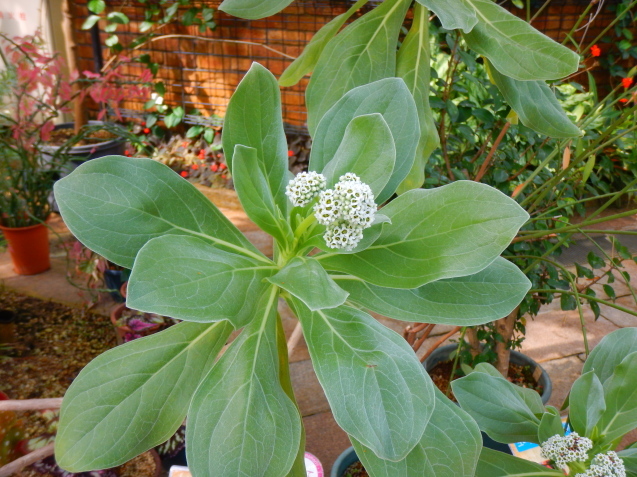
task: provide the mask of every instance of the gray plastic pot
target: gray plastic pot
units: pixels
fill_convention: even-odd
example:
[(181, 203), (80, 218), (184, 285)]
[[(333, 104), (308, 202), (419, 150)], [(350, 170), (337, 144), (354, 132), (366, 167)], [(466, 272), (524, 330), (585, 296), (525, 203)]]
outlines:
[[(511, 350), (510, 362), (517, 365), (530, 367), (533, 375), (542, 387), (543, 391), (540, 395), (543, 403), (546, 405), (550, 398), (552, 391), (552, 382), (547, 372), (535, 361), (522, 353)], [(437, 349), (422, 363), (428, 373), (440, 362), (448, 361), (452, 353), (457, 349), (457, 345), (451, 344)]]
[[(121, 138), (117, 138), (108, 141), (86, 145), (74, 146), (67, 151), (66, 155), (69, 159), (60, 170), (60, 177), (64, 177), (72, 172), (80, 165), (88, 160), (111, 155), (123, 155), (125, 148), (125, 140)], [(48, 145), (43, 147), (43, 157), (45, 162), (52, 161), (52, 155), (59, 149), (59, 146), (52, 146)], [(59, 124), (55, 126), (54, 130), (65, 129), (69, 129), (75, 127), (73, 122)], [(102, 121), (89, 121), (88, 125), (97, 125), (102, 124)]]
[(342, 477), (345, 472), (349, 466), (359, 461), (359, 460), (353, 447), (349, 447), (349, 448), (339, 455), (332, 468), (330, 473), (330, 477)]

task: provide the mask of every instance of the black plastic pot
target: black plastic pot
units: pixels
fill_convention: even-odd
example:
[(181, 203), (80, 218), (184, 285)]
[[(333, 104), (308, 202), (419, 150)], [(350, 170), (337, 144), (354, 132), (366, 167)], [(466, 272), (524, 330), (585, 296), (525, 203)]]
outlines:
[(13, 343), (15, 340), (15, 315), (13, 311), (7, 310), (0, 310), (0, 343)]
[[(125, 148), (125, 140), (121, 138), (117, 138), (104, 142), (79, 146), (75, 146), (69, 149), (66, 154), (69, 159), (60, 170), (60, 177), (64, 177), (69, 174), (80, 165), (88, 160), (111, 155), (123, 155)], [(47, 145), (43, 149), (43, 154), (45, 161), (52, 159), (52, 156), (60, 147)], [(55, 126), (54, 130), (65, 129), (70, 129), (74, 127), (74, 123), (71, 122), (67, 123), (62, 123)], [(97, 125), (102, 124), (102, 121), (89, 121), (88, 125)]]
[[(522, 353), (512, 350), (510, 356), (510, 362), (517, 365), (530, 367), (533, 375), (536, 379), (539, 385), (542, 386), (543, 391), (540, 395), (543, 404), (546, 405), (552, 393), (552, 383), (548, 374), (537, 362)], [(428, 373), (439, 363), (449, 360), (452, 353), (457, 349), (457, 345), (451, 344), (437, 349), (422, 363)], [(499, 443), (490, 438), (487, 434), (481, 432), (483, 440), (483, 446), (495, 450), (508, 454), (512, 454), (508, 444)]]
[(108, 269), (104, 271), (104, 279), (106, 287), (115, 291), (111, 291), (110, 295), (115, 302), (121, 303), (125, 301), (124, 297), (123, 297), (119, 291), (124, 281), (121, 270), (112, 270)]
[(349, 466), (359, 461), (359, 460), (353, 447), (349, 447), (349, 448), (339, 455), (333, 466), (331, 470), (330, 477), (342, 477), (345, 472)]

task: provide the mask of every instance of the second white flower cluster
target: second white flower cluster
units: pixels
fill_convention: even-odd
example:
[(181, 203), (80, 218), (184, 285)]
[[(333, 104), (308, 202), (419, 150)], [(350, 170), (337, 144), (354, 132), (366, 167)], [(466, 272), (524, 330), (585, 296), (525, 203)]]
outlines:
[(313, 209), (317, 222), (326, 226), (325, 241), (330, 248), (350, 250), (354, 249), (363, 237), (363, 230), (372, 225), (377, 208), (371, 188), (360, 180), (358, 176), (352, 173), (347, 173), (339, 177), (339, 182), (331, 189), (323, 190), (326, 186), (326, 181), (324, 176), (315, 172), (303, 172), (290, 181), (285, 192), (295, 206), (305, 206), (318, 194), (318, 200)]
[[(563, 468), (571, 462), (584, 462), (588, 460), (588, 453), (593, 447), (593, 443), (589, 438), (580, 437), (575, 431), (567, 436), (554, 435), (542, 444), (541, 451), (543, 456), (553, 461), (559, 468)], [(575, 477), (626, 477), (626, 471), (622, 460), (615, 452), (611, 451), (604, 454), (596, 454), (586, 472), (582, 473), (578, 473)]]

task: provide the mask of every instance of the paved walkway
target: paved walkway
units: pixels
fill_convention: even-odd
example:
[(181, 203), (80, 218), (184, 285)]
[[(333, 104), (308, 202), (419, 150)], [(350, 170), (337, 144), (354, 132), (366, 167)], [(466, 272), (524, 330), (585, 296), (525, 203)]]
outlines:
[[(579, 375), (585, 358), (582, 331), (577, 311), (560, 311), (558, 298), (552, 305), (543, 308), (537, 317), (527, 323), (527, 332), (522, 351), (540, 363), (549, 373), (553, 382), (553, 392), (549, 404), (560, 407), (572, 383)], [(328, 475), (334, 461), (342, 450), (350, 446), (347, 436), (336, 424), (329, 409), (328, 403), (313, 371), (306, 345), (302, 338), (290, 357), (291, 372), (294, 389), (303, 417), (306, 432), (307, 450), (317, 456), (323, 463)], [(59, 217), (54, 217), (51, 223), (52, 269), (42, 274), (28, 277), (14, 275), (7, 252), (0, 254), (0, 281), (7, 287), (25, 294), (77, 306), (85, 305), (91, 297), (71, 285), (65, 278), (67, 266), (66, 255), (59, 243), (72, 238)], [(256, 227), (241, 211), (235, 196), (229, 191), (204, 191), (214, 203), (266, 254), (271, 254), (271, 240)], [(637, 317), (602, 306), (602, 315), (597, 321), (589, 308), (585, 313), (588, 342), (591, 349), (607, 334), (621, 327), (637, 326)], [(280, 309), (286, 333), (290, 337), (297, 321), (282, 302)], [(615, 286), (619, 297), (617, 302), (628, 308), (636, 309), (627, 287)], [(407, 323), (376, 317), (383, 323), (401, 334)], [(108, 297), (103, 297), (94, 310), (106, 314), (113, 304)], [(451, 328), (439, 326), (425, 344), (423, 350)], [(637, 283), (637, 264), (627, 264), (627, 269), (633, 278), (633, 283)], [(599, 297), (602, 285), (596, 285)]]

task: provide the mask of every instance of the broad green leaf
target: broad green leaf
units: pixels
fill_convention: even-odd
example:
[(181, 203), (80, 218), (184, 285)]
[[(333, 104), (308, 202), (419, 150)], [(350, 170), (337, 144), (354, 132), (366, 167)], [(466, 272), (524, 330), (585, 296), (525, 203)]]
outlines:
[(607, 444), (623, 436), (637, 427), (637, 351), (627, 356), (615, 369), (613, 374), (603, 383), (606, 408), (600, 417), (597, 426), (602, 437), (602, 442)]
[(322, 172), (326, 179), (328, 188), (332, 188), (342, 175), (351, 172), (359, 176), (361, 181), (369, 185), (376, 197), (380, 194), (392, 175), (396, 158), (396, 151), (393, 138), (390, 129), (380, 113), (375, 113), (367, 115), (358, 116), (351, 120), (346, 129), (343, 139), (332, 160), (328, 162)]
[(199, 238), (173, 235), (168, 235), (150, 240), (140, 251), (133, 267), (128, 287), (127, 304), (134, 309), (194, 322), (209, 322), (228, 320), (238, 329), (253, 319), (258, 303), (249, 297), (259, 296), (270, 286), (263, 280), (277, 271), (273, 263), (269, 266), (250, 258), (221, 250)]
[(430, 419), (421, 440), (405, 459), (395, 462), (380, 459), (370, 450), (354, 439), (350, 437), (358, 456), (368, 472), (373, 476), (386, 477), (473, 477), (482, 445), (482, 440), (476, 423), (467, 413), (448, 399), (436, 387), (435, 392), (435, 410)]
[(283, 126), (279, 86), (274, 76), (266, 68), (255, 62), (237, 87), (229, 102), (225, 117), (222, 138), (223, 149), (229, 169), (233, 171), (233, 156), (237, 144), (256, 149), (258, 161), (265, 175), (275, 202), (285, 214), (288, 202), (284, 192), (289, 178), (288, 167), (287, 142)]
[(55, 441), (55, 460), (64, 469), (71, 472), (81, 472), (117, 466), (164, 442), (175, 433), (184, 420), (192, 395), (232, 331), (232, 326), (226, 321), (212, 324), (181, 323), (159, 333), (118, 346), (97, 357), (82, 370), (66, 392), (61, 410), (59, 428)]
[(469, 413), (477, 422), (481, 430), (485, 432), (495, 441), (505, 443), (512, 443), (521, 441), (538, 443), (538, 429), (540, 421), (518, 392), (515, 386), (502, 377), (496, 377), (480, 372), (474, 372), (462, 378), (452, 381), (453, 392), (463, 409)]
[(464, 0), (474, 8), (478, 19), (477, 25), (468, 33), (464, 35), (467, 44), (476, 52), (487, 57), (499, 72), (511, 78), (522, 81), (537, 80), (554, 80), (562, 78), (577, 71), (579, 63), (579, 55), (542, 34), (525, 21), (513, 15), (491, 0)]
[(398, 188), (398, 193), (401, 194), (412, 189), (421, 187), (424, 182), (424, 174), (425, 166), (431, 154), (439, 145), (439, 137), (429, 102), (430, 64), (429, 26), (428, 9), (416, 3), (414, 9), (414, 18), (410, 30), (402, 43), (397, 56), (397, 69), (396, 76), (403, 78), (413, 97), (417, 107), (421, 133), (415, 155), (415, 159), (410, 172)]
[(372, 225), (363, 231), (363, 237), (354, 249), (350, 250), (342, 249), (334, 249), (329, 247), (326, 243), (323, 236), (323, 232), (321, 231), (306, 242), (305, 246), (312, 246), (327, 252), (341, 254), (347, 254), (356, 253), (364, 250), (374, 243), (381, 233), (383, 225), (390, 222), (389, 218), (382, 214), (376, 212)]
[(580, 435), (590, 437), (592, 430), (596, 425), (606, 408), (602, 383), (593, 371), (582, 374), (574, 383), (569, 394), (569, 421), (572, 429)]
[(265, 262), (269, 262), (217, 208), (191, 184), (183, 179), (168, 167), (154, 160), (113, 156), (108, 156), (85, 162), (68, 176), (56, 182), (54, 189), (55, 197), (65, 223), (76, 237), (85, 245), (114, 263), (127, 268), (132, 268), (135, 257), (140, 249), (151, 239), (167, 234), (184, 235), (199, 237), (223, 249), (238, 252)]
[(279, 85), (286, 87), (292, 86), (298, 83), (302, 77), (308, 74), (313, 70), (327, 43), (334, 37), (349, 18), (365, 4), (369, 0), (358, 0), (344, 13), (339, 15), (323, 26), (313, 35), (312, 39), (308, 42), (300, 56), (298, 57), (288, 66), (279, 79)]
[(288, 6), (293, 0), (225, 0), (219, 5), (218, 9), (230, 15), (241, 18), (251, 20), (259, 19), (274, 15)]
[(518, 81), (504, 75), (490, 65), (489, 61), (485, 59), (485, 64), (493, 81), (504, 97), (506, 101), (514, 110), (523, 124), (537, 132), (554, 138), (567, 138), (581, 136), (582, 132), (567, 116), (550, 87), (543, 81)]
[(246, 297), (260, 302), (260, 309), (255, 318), (242, 332), (205, 377), (194, 395), (188, 415), (188, 424), (186, 430), (187, 460), (193, 475), (209, 476), (213, 475), (278, 477), (285, 476), (290, 470), (295, 460), (301, 437), (301, 421), (297, 408), (281, 387), (279, 379), (280, 372), (277, 350), (277, 331), (276, 314), (278, 295), (276, 287), (272, 287), (263, 297)]
[(350, 276), (343, 279), (334, 276), (340, 286), (350, 293), (349, 300), (361, 306), (388, 317), (405, 321), (470, 326), (486, 323), (507, 316), (521, 301), (531, 285), (525, 275), (513, 264), (499, 256), (495, 261), (477, 274), (431, 282), (418, 288), (406, 290), (376, 286)]
[(314, 311), (326, 308), (334, 308), (343, 304), (349, 295), (333, 281), (318, 262), (310, 257), (296, 257), (291, 260), (277, 273), (267, 279), (270, 283), (277, 285), (302, 301), (310, 310)]
[(389, 78), (352, 89), (332, 107), (321, 120), (314, 135), (309, 167), (310, 170), (321, 171), (334, 156), (342, 141), (350, 121), (358, 116), (376, 113), (380, 113), (390, 129), (396, 149), (396, 162), (392, 176), (384, 190), (376, 199), (377, 203), (382, 203), (391, 197), (397, 187), (408, 174), (412, 166), (420, 135), (418, 113), (413, 97), (403, 80), (398, 78)]
[(471, 181), (458, 181), (436, 189), (419, 189), (410, 191), (398, 197), (381, 210), (392, 222), (384, 226), (380, 236), (373, 245), (361, 252), (349, 255), (325, 254), (316, 257), (326, 269), (348, 273), (376, 285), (393, 288), (415, 288), (440, 279), (471, 275), (481, 271), (491, 264), (508, 245), (519, 229), (528, 220), (528, 215), (515, 201), (489, 186)]
[(627, 356), (637, 350), (637, 328), (632, 327), (617, 330), (605, 336), (593, 350), (584, 364), (582, 374), (586, 373), (593, 370), (602, 384), (612, 375), (615, 369), (622, 361)]
[(637, 449), (634, 444), (628, 448), (617, 452), (618, 456), (622, 459), (625, 467), (627, 477), (637, 477)]
[[(540, 395), (535, 390), (516, 385), (509, 388), (515, 392), (516, 392), (533, 414), (538, 415), (543, 415), (546, 411)], [(488, 363), (478, 363), (472, 371), (484, 373), (497, 378), (502, 379), (503, 377), (501, 373), (492, 365)]]
[(300, 320), (316, 374), (324, 390), (336, 421), (343, 430), (374, 452), (380, 458), (392, 460), (404, 459), (420, 440), (434, 408), (434, 396), (433, 385), (412, 350), (404, 339), (393, 331), (383, 326), (366, 313), (346, 306), (312, 312), (297, 300), (293, 300), (293, 305)]
[(487, 448), (483, 446), (478, 463), (475, 477), (564, 477), (564, 473), (559, 470), (552, 470), (547, 468), (540, 464)]
[(464, 33), (469, 33), (479, 21), (475, 9), (465, 0), (417, 0), (417, 2), (428, 8), (438, 16), (443, 27), (448, 30), (462, 29)]
[(538, 432), (538, 437), (540, 442), (545, 442), (551, 437), (556, 435), (563, 436), (564, 434), (564, 429), (559, 411), (554, 406), (547, 406), (546, 411), (541, 417)]
[(328, 42), (317, 63), (306, 91), (306, 103), (308, 111), (308, 129), (313, 137), (320, 120), (329, 109), (351, 89), (385, 78), (394, 76), (396, 64), (396, 47), (401, 27), (410, 2), (405, 0), (387, 0), (378, 6), (353, 22)]
[[(498, 378), (502, 377), (502, 374), (492, 365), (486, 362), (482, 362), (477, 364), (470, 372), (481, 372), (492, 376)], [(540, 412), (544, 412), (543, 408)]]
[(264, 163), (258, 158), (256, 149), (243, 146), (239, 144), (235, 146), (233, 175), (234, 185), (242, 205), (248, 217), (266, 232), (276, 238), (281, 245), (292, 241), (293, 233), (288, 222), (275, 200), (270, 189)]

